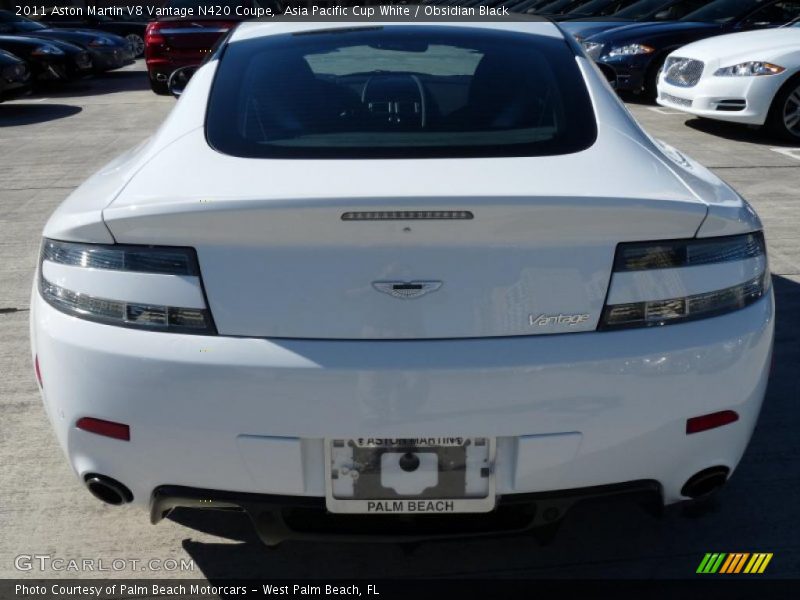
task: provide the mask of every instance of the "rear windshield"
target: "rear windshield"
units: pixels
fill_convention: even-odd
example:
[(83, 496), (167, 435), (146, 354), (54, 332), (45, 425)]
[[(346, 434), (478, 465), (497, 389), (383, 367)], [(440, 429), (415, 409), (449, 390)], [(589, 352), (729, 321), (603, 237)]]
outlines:
[(591, 146), (596, 136), (595, 116), (573, 52), (563, 39), (476, 28), (440, 26), (388, 26), (331, 30), (275, 35), (233, 42), (224, 51), (212, 89), (207, 114), (207, 137), (211, 146), (224, 153), (244, 157), (307, 158), (423, 158), (550, 155), (575, 152)]

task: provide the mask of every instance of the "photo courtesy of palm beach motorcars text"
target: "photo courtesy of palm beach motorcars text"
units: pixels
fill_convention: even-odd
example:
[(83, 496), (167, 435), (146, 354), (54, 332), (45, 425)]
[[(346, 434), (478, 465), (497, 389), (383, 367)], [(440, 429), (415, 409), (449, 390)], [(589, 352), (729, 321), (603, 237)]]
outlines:
[(800, 593), (800, 368), (800, 0), (0, 0), (0, 600), (289, 597), (352, 598), (576, 596), (794, 598)]
[(171, 584), (155, 583), (111, 583), (91, 585), (53, 583), (33, 585), (23, 584), (15, 584), (16, 597), (42, 597), (46, 596), (74, 598), (155, 597), (178, 597), (197, 596), (202, 597), (221, 596), (242, 597), (250, 593), (261, 596), (308, 596), (315, 597), (326, 596), (341, 597), (380, 596), (375, 584), (351, 584), (343, 585), (325, 584), (321, 585), (307, 584), (260, 584), (259, 588), (249, 588), (245, 585), (218, 585), (194, 583), (186, 584), (176, 582)]

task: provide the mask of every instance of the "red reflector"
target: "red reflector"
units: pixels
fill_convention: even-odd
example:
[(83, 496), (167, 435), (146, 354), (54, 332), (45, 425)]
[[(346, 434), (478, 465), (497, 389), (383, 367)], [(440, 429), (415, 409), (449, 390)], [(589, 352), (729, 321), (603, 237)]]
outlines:
[(688, 419), (686, 425), (686, 434), (692, 434), (708, 430), (732, 423), (739, 419), (739, 416), (735, 411), (727, 410)]
[(77, 421), (76, 426), (80, 429), (93, 433), (121, 440), (130, 441), (130, 429), (128, 425), (87, 417), (83, 417)]
[(36, 354), (34, 363), (35, 369), (35, 374), (40, 387), (43, 387), (43, 385), (40, 367), (38, 357)]

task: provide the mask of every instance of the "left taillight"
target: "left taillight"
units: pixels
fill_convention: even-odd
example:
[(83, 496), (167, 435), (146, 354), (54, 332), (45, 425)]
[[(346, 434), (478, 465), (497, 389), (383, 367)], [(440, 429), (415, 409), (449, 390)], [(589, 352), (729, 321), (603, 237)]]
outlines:
[(215, 335), (216, 331), (204, 294), (196, 254), (193, 248), (128, 245), (105, 245), (68, 242), (44, 239), (40, 255), (38, 288), (43, 299), (56, 309), (76, 317), (110, 325), (164, 332)]
[(166, 40), (161, 32), (162, 26), (161, 22), (150, 22), (147, 26), (145, 32), (145, 45), (157, 45), (165, 43)]

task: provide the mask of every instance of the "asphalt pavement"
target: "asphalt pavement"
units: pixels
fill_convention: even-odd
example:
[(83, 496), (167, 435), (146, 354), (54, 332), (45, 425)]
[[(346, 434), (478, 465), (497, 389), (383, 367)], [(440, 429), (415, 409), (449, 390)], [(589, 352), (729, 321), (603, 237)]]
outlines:
[[(777, 332), (774, 370), (762, 416), (744, 460), (717, 502), (702, 516), (671, 509), (658, 519), (628, 502), (600, 503), (573, 508), (552, 544), (542, 546), (529, 537), (426, 543), (412, 549), (393, 545), (290, 542), (270, 551), (261, 546), (243, 515), (229, 513), (180, 511), (153, 527), (141, 509), (108, 507), (95, 500), (74, 477), (51, 432), (35, 384), (28, 342), (28, 305), (41, 230), (49, 214), (76, 186), (108, 160), (151, 135), (176, 101), (150, 93), (141, 63), (106, 76), (0, 105), (0, 577), (181, 577), (217, 579), (228, 577), (406, 577), (411, 576), (590, 577), (691, 577), (706, 552), (774, 552), (766, 577), (800, 578), (800, 448), (800, 368), (800, 147), (781, 144), (753, 129), (700, 120), (669, 110), (630, 101), (629, 108), (650, 133), (694, 157), (735, 187), (754, 205), (764, 222), (777, 301)], [(69, 569), (41, 571), (35, 558), (31, 570), (17, 570), (30, 563), (23, 557), (36, 555), (68, 560), (88, 559), (109, 568), (115, 559), (127, 561), (121, 570), (77, 573)], [(173, 569), (170, 560), (191, 560), (194, 569)]]

